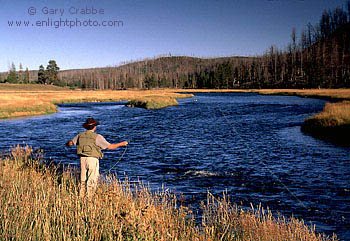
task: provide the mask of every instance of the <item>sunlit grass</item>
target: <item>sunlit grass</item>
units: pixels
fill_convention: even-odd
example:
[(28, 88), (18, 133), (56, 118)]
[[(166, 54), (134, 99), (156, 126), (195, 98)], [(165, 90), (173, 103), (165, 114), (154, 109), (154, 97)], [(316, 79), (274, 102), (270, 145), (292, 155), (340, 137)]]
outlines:
[(338, 144), (349, 146), (350, 142), (348, 137), (350, 134), (350, 101), (343, 101), (345, 102), (333, 103), (326, 103), (322, 112), (313, 116), (307, 118), (304, 122), (302, 126), (302, 130), (307, 133)]
[(146, 98), (132, 100), (126, 104), (128, 105), (126, 106), (133, 107), (138, 107), (148, 109), (156, 109), (163, 108), (165, 107), (178, 105), (178, 103), (176, 100), (176, 99), (168, 97), (144, 97)]
[(335, 103), (327, 103), (325, 104), (323, 112), (320, 113), (314, 116), (308, 118), (308, 120), (311, 120), (316, 121), (321, 125), (326, 127), (330, 127), (344, 125), (350, 125), (350, 101), (343, 101), (345, 102)]
[(284, 95), (294, 95), (304, 97), (309, 97), (322, 98), (330, 100), (350, 100), (350, 89), (270, 89), (271, 90), (267, 89), (263, 90), (253, 90), (261, 94), (265, 94)]
[(70, 90), (63, 88), (56, 87), (57, 91), (52, 91), (52, 86), (40, 85), (29, 85), (32, 87), (27, 87), (26, 85), (18, 85), (0, 84), (0, 118), (12, 118), (24, 116), (42, 115), (56, 112), (58, 107), (54, 104), (85, 102), (123, 101), (140, 100), (147, 100), (152, 108), (162, 108), (164, 104), (173, 105), (176, 101), (176, 99), (191, 97), (192, 95), (181, 94), (177, 93), (173, 90), (124, 90), (114, 91), (110, 90), (102, 91), (92, 91)]
[(176, 93), (177, 92), (253, 92), (263, 94), (297, 95), (299, 96), (324, 98), (337, 100), (350, 99), (350, 89), (323, 89), (301, 90), (286, 90), (282, 89), (266, 90), (206, 90), (208, 89), (200, 90), (187, 89), (185, 90), (167, 89), (149, 90), (125, 90), (113, 91), (109, 90), (103, 91), (93, 91), (71, 90), (67, 88), (63, 88), (50, 85), (40, 85), (0, 84), (0, 118), (13, 118), (25, 116), (42, 115), (56, 112), (58, 107), (54, 104), (68, 103), (85, 102), (120, 101), (134, 101), (130, 103), (132, 104), (149, 106), (149, 108), (161, 108), (165, 106), (176, 105), (176, 99), (190, 97), (192, 96)]
[(256, 93), (268, 95), (294, 95), (304, 97), (309, 97), (322, 98), (332, 100), (350, 100), (350, 89), (231, 89), (185, 89), (180, 92), (191, 92), (195, 93), (202, 92), (220, 92), (243, 93)]
[(122, 182), (113, 176), (109, 176), (98, 185), (97, 193), (90, 200), (79, 197), (77, 177), (76, 172), (67, 170), (57, 172), (55, 168), (48, 168), (42, 164), (38, 158), (33, 158), (33, 150), (28, 147), (17, 147), (12, 150), (12, 155), (0, 161), (0, 200), (1, 204), (0, 215), (0, 234), (1, 240), (277, 240), (336, 240), (336, 236), (331, 238), (315, 234), (314, 230), (307, 227), (304, 223), (293, 218), (289, 219), (272, 217), (271, 212), (265, 212), (261, 206), (255, 210), (245, 211), (230, 203), (225, 195), (220, 201), (208, 193), (208, 200), (202, 206), (204, 212), (201, 225), (195, 223), (195, 216), (187, 207), (179, 206), (175, 195), (167, 191), (151, 191), (147, 185), (137, 184), (131, 184), (126, 180)]

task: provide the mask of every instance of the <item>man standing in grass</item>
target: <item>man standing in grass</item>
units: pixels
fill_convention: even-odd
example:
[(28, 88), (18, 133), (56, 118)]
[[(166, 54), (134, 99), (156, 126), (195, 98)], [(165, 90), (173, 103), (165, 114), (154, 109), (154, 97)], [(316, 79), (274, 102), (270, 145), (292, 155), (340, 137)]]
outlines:
[(92, 118), (88, 118), (83, 125), (86, 131), (78, 134), (71, 140), (66, 143), (66, 146), (72, 146), (73, 144), (77, 146), (77, 153), (80, 157), (81, 176), (80, 196), (84, 196), (86, 192), (89, 197), (95, 192), (99, 175), (99, 159), (102, 159), (103, 155), (101, 149), (115, 149), (122, 146), (125, 146), (129, 143), (126, 141), (114, 144), (110, 144), (102, 135), (95, 133), (96, 128), (99, 123)]

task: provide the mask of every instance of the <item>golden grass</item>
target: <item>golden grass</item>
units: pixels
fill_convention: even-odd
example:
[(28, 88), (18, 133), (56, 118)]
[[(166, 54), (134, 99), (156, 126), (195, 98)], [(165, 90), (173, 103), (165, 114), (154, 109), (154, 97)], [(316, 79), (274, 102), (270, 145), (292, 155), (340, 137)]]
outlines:
[(139, 98), (132, 100), (127, 103), (127, 106), (132, 107), (138, 107), (148, 109), (156, 109), (165, 108), (165, 107), (178, 105), (178, 103), (176, 100), (176, 99), (169, 97), (146, 97), (142, 98)]
[(261, 94), (288, 95), (295, 95), (307, 97), (326, 98), (336, 100), (341, 100), (350, 99), (350, 89), (327, 89), (293, 90), (276, 89), (270, 90), (230, 90), (224, 89), (220, 90), (200, 89), (188, 89), (184, 90), (172, 89), (146, 90), (124, 90), (114, 91), (110, 90), (102, 91), (93, 91), (71, 90), (64, 88), (48, 85), (37, 85), (31, 84), (27, 85), (15, 84), (0, 84), (0, 118), (12, 118), (47, 114), (56, 112), (58, 107), (54, 104), (77, 102), (92, 102), (115, 101), (132, 101), (137, 104), (150, 106), (150, 108), (160, 108), (171, 105), (176, 105), (175, 100), (180, 98), (193, 97), (188, 95), (176, 93), (177, 92), (191, 92), (195, 93), (200, 92), (253, 92)]
[(53, 85), (48, 85), (30, 84), (17, 84), (1, 83), (0, 86), (0, 92), (7, 91), (7, 92), (14, 91), (58, 91), (69, 90), (68, 86), (64, 88)]
[(152, 192), (147, 186), (140, 184), (132, 185), (128, 182), (121, 182), (112, 176), (107, 177), (106, 181), (99, 183), (96, 194), (91, 200), (79, 198), (77, 178), (74, 172), (66, 170), (59, 173), (42, 165), (38, 159), (33, 157), (33, 152), (31, 148), (18, 146), (12, 150), (12, 156), (0, 160), (0, 201), (1, 205), (0, 214), (0, 234), (1, 240), (276, 240), (337, 240), (335, 236), (331, 238), (315, 234), (314, 230), (307, 227), (304, 223), (293, 218), (289, 220), (283, 218), (275, 219), (270, 212), (265, 212), (261, 207), (256, 210), (244, 211), (230, 204), (225, 195), (220, 201), (209, 194), (207, 203), (203, 203), (203, 216), (202, 225), (196, 225), (193, 213), (185, 207), (177, 205), (176, 196), (166, 191)]
[(157, 102), (165, 102), (166, 99), (169, 105), (170, 100), (173, 104), (175, 99), (191, 97), (193, 95), (175, 93), (175, 90), (122, 90), (114, 91), (110, 90), (102, 91), (93, 91), (71, 90), (57, 87), (56, 91), (52, 90), (52, 86), (38, 85), (29, 85), (32, 87), (27, 87), (27, 85), (8, 85), (0, 84), (0, 118), (13, 118), (27, 116), (39, 115), (53, 113), (57, 111), (57, 107), (55, 104), (78, 102), (92, 102), (115, 101), (127, 101), (139, 99), (156, 100), (163, 100)]
[(321, 98), (325, 99), (338, 101), (341, 100), (350, 100), (350, 89), (299, 89), (301, 90), (293, 89), (266, 89), (262, 90), (251, 90), (260, 94), (275, 95), (294, 95), (304, 97), (308, 97)]
[(332, 100), (350, 100), (350, 89), (186, 89), (180, 91), (182, 92), (199, 93), (203, 92), (214, 93), (226, 92), (231, 93), (258, 93), (264, 95), (293, 95), (303, 97), (307, 97), (322, 98)]
[(323, 112), (320, 113), (308, 118), (307, 120), (316, 122), (321, 126), (328, 127), (332, 127), (344, 125), (350, 125), (350, 101), (342, 101), (344, 102), (334, 103), (327, 103), (325, 104)]

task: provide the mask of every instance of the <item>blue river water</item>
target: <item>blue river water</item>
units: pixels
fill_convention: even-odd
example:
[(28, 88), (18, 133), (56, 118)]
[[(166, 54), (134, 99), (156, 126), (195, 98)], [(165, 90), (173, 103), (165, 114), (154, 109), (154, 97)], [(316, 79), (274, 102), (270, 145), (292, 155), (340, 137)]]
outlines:
[(197, 93), (194, 98), (179, 100), (180, 105), (158, 110), (150, 110), (124, 107), (125, 102), (60, 104), (60, 112), (46, 116), (0, 121), (0, 151), (5, 151), (17, 144), (26, 144), (44, 150), (45, 158), (58, 162), (78, 166), (78, 159), (73, 148), (66, 148), (63, 144), (83, 130), (82, 123), (89, 117), (93, 117), (101, 123), (96, 130), (112, 143), (127, 140), (131, 142), (119, 163), (115, 164), (123, 154), (124, 149), (104, 151), (105, 156), (100, 162), (101, 173), (116, 165), (111, 171), (123, 179), (125, 175), (132, 180), (141, 180), (155, 189), (164, 185), (176, 193), (184, 196), (187, 204), (196, 209), (201, 201), (205, 200), (208, 191), (219, 197), (226, 190), (232, 201), (248, 208), (251, 202), (255, 207), (261, 203), (263, 207), (268, 207), (275, 213), (303, 218), (306, 223), (316, 225), (316, 230), (330, 235), (335, 232), (341, 240), (350, 240), (350, 148), (336, 146), (304, 134), (300, 130), (301, 125), (306, 117), (322, 110), (326, 101), (289, 96), (267, 96), (243, 93)]

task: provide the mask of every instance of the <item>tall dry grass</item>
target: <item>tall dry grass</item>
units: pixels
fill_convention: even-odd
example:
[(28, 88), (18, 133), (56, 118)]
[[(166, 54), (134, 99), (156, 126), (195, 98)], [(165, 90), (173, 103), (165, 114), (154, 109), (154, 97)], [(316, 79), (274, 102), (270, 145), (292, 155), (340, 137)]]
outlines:
[(140, 184), (134, 185), (127, 181), (120, 182), (115, 176), (108, 176), (103, 182), (99, 183), (96, 194), (90, 199), (80, 198), (78, 194), (78, 184), (75, 171), (66, 170), (59, 172), (54, 168), (49, 168), (41, 164), (39, 157), (33, 157), (33, 151), (30, 147), (18, 147), (12, 150), (11, 156), (4, 158), (0, 161), (0, 201), (1, 205), (0, 214), (0, 240), (7, 240), (277, 240), (336, 240), (336, 237), (329, 238), (322, 235), (317, 235), (301, 221), (294, 219), (287, 220), (283, 218), (277, 219), (272, 216), (270, 212), (264, 212), (261, 207), (256, 210), (244, 211), (231, 204), (225, 196), (220, 201), (209, 194), (207, 203), (203, 203), (204, 214), (201, 225), (196, 225), (194, 215), (186, 207), (178, 206), (176, 196), (166, 191), (153, 192), (145, 185)]
[(334, 103), (326, 103), (322, 112), (318, 114), (308, 118), (308, 121), (312, 121), (316, 122), (321, 126), (328, 127), (332, 127), (344, 125), (350, 125), (350, 101), (342, 101), (344, 102)]

